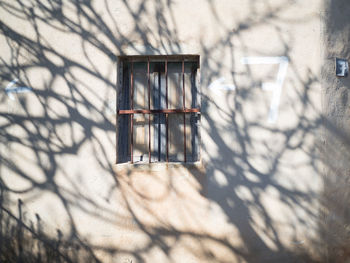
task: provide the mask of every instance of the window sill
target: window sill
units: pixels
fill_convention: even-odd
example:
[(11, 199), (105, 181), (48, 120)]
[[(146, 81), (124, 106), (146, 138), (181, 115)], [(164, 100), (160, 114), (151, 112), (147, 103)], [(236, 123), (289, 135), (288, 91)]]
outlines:
[(204, 168), (204, 165), (201, 160), (200, 161), (194, 162), (186, 162), (188, 163), (180, 162), (171, 162), (167, 163), (165, 162), (143, 163), (122, 163), (114, 164), (113, 167), (114, 172), (118, 172), (128, 170), (143, 171), (147, 171), (151, 172), (156, 171), (164, 171), (170, 169), (200, 169), (200, 170)]

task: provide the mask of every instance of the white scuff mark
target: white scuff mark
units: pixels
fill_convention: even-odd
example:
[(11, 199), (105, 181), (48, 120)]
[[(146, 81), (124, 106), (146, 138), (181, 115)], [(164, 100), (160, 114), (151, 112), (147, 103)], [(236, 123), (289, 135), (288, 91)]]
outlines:
[(224, 83), (226, 79), (224, 78), (226, 77), (222, 77), (214, 81), (210, 84), (208, 88), (214, 90), (224, 90), (231, 91), (236, 89), (235, 85), (231, 84), (226, 84)]
[(304, 244), (304, 240), (300, 240), (298, 241), (293, 241), (292, 244), (297, 245), (299, 245)]
[(15, 96), (14, 98), (13, 93), (24, 93), (33, 91), (33, 89), (32, 88), (23, 86), (24, 87), (14, 87), (15, 83), (19, 82), (18, 81), (18, 79), (14, 79), (6, 86), (5, 91), (7, 95), (11, 100), (15, 100)]
[(110, 114), (114, 115), (117, 114), (116, 105), (116, 101), (114, 100), (108, 100), (107, 106), (106, 106), (104, 110), (105, 114)]
[(273, 91), (273, 92), (268, 119), (268, 122), (273, 124), (277, 121), (278, 117), (278, 111), (283, 84), (285, 79), (289, 63), (289, 59), (284, 56), (279, 57), (245, 57), (241, 59), (241, 64), (265, 64), (263, 65), (279, 64), (279, 68), (276, 80), (275, 82), (268, 82), (262, 84), (262, 89), (268, 91)]

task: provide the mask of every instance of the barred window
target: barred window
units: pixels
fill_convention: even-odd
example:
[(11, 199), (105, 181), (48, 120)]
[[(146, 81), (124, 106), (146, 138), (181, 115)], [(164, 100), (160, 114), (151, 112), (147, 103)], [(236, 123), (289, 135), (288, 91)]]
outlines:
[(189, 55), (181, 56), (123, 56), (118, 59), (117, 117), (117, 163), (162, 162), (193, 162), (198, 161), (200, 156), (199, 143), (200, 109), (199, 74), (199, 56)]

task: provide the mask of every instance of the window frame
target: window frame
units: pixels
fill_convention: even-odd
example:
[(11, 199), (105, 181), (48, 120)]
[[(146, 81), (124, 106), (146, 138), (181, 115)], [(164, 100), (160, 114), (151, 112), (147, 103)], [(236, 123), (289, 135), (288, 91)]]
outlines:
[[(165, 114), (166, 138), (166, 157), (164, 161), (158, 161), (154, 163), (177, 163), (173, 161), (169, 161), (169, 114), (183, 114), (183, 131), (184, 145), (183, 151), (184, 163), (188, 163), (187, 155), (186, 136), (186, 114), (196, 114), (198, 118), (196, 124), (198, 124), (195, 136), (195, 140), (197, 140), (197, 159), (191, 162), (196, 162), (200, 160), (200, 118), (201, 114), (200, 83), (200, 59), (199, 55), (150, 55), (146, 56), (138, 55), (132, 56), (119, 56), (117, 64), (117, 80), (116, 117), (116, 163), (119, 164), (129, 163), (134, 164), (134, 155), (133, 151), (134, 145), (134, 114), (148, 114), (148, 163), (153, 163), (151, 157), (152, 153), (151, 144), (151, 115), (161, 114)], [(151, 109), (151, 103), (150, 64), (155, 62), (164, 63), (165, 70), (166, 108), (163, 108), (159, 105), (159, 109)], [(138, 109), (134, 109), (134, 63), (139, 62), (147, 63), (147, 82), (148, 108)], [(169, 108), (168, 97), (168, 63), (171, 62), (181, 63), (182, 106), (183, 107)], [(194, 77), (194, 85), (196, 97), (196, 105), (199, 107), (186, 107), (185, 63), (194, 63), (196, 71)], [(130, 124), (127, 142), (127, 153), (130, 157), (130, 160), (126, 160), (120, 161), (118, 151), (121, 138), (119, 137), (118, 128), (121, 124), (119, 120), (120, 116), (129, 116), (127, 124)], [(126, 97), (126, 92), (130, 93), (129, 101), (130, 105), (130, 109), (120, 109), (120, 97)], [(130, 76), (125, 77), (124, 67), (124, 63), (131, 63)], [(125, 78), (128, 78), (128, 88), (130, 91), (125, 88)], [(191, 95), (191, 105), (194, 99)], [(193, 87), (191, 83), (191, 92)], [(193, 139), (192, 136), (191, 143)]]

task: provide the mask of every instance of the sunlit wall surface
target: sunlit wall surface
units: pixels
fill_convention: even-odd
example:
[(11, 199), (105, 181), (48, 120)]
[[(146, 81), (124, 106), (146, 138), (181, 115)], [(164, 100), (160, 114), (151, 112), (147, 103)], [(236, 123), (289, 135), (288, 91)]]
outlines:
[[(249, 0), (161, 1), (87, 1), (0, 0), (0, 7), (0, 102), (0, 148), (1, 224), (0, 261), (9, 259), (86, 262), (297, 262), (324, 259), (325, 246), (320, 236), (321, 198), (323, 194), (323, 168), (321, 154), (324, 143), (321, 98), (322, 37), (324, 32), (324, 5), (321, 0), (280, 0), (258, 1)], [(132, 164), (128, 163), (116, 164), (118, 131), (117, 110), (117, 90), (122, 76), (117, 74), (121, 56), (137, 55), (198, 55), (200, 63), (197, 77), (200, 96), (200, 162), (167, 162)]]

